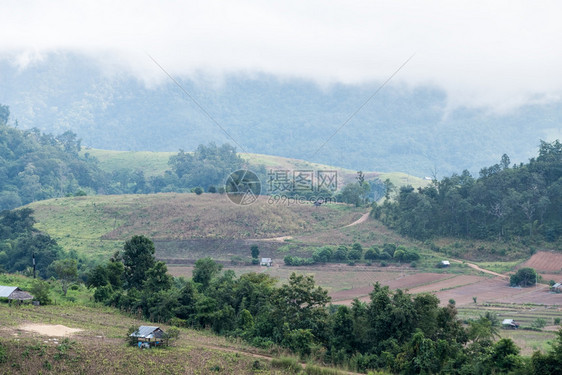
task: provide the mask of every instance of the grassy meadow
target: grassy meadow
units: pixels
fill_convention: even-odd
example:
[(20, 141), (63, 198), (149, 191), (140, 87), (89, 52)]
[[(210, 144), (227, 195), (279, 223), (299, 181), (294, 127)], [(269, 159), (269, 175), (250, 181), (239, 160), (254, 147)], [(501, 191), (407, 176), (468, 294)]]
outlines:
[[(0, 344), (4, 349), (5, 355), (0, 363), (0, 373), (5, 374), (19, 373), (26, 374), (203, 374), (217, 373), (238, 374), (293, 374), (295, 364), (299, 370), (303, 368), (296, 359), (277, 358), (285, 353), (276, 347), (266, 351), (251, 347), (243, 342), (214, 335), (207, 331), (198, 331), (180, 328), (180, 336), (170, 347), (144, 350), (126, 345), (127, 330), (130, 326), (154, 325), (154, 323), (143, 321), (122, 313), (112, 308), (99, 306), (10, 306), (5, 303), (0, 303), (0, 320), (3, 334), (0, 340)], [(54, 329), (58, 325), (83, 330), (66, 337), (55, 337), (28, 331), (23, 325), (38, 324)], [(341, 373), (333, 369), (324, 369), (317, 366), (311, 366), (317, 373), (334, 374)], [(294, 368), (286, 368), (283, 362), (291, 362)], [(162, 329), (167, 330), (169, 326), (159, 325)], [(311, 373), (304, 369), (303, 373)]]
[[(121, 169), (142, 170), (146, 177), (161, 175), (170, 168), (168, 161), (170, 157), (177, 154), (177, 152), (124, 151), (103, 150), (88, 148), (81, 151), (83, 155), (87, 153), (92, 156), (97, 158), (101, 169), (110, 173)], [(270, 155), (246, 153), (241, 153), (240, 156), (250, 164), (250, 170), (252, 166), (264, 165), (268, 169), (309, 170), (334, 170), (338, 172), (339, 183), (340, 187), (347, 183), (354, 182), (357, 171), (328, 165), (310, 162), (303, 160)], [(380, 173), (373, 171), (364, 171), (366, 179), (371, 179), (377, 177), (384, 181), (387, 177), (395, 186), (411, 185), (416, 188), (428, 185), (429, 181), (418, 177), (399, 172)]]
[(246, 206), (236, 205), (229, 201), (225, 195), (215, 194), (191, 194), (164, 193), (160, 194), (144, 195), (92, 196), (60, 198), (31, 203), (37, 223), (36, 227), (54, 237), (63, 248), (94, 258), (111, 255), (115, 250), (121, 249), (124, 241), (135, 235), (145, 235), (156, 241), (215, 240), (231, 240), (264, 239), (301, 234), (311, 234), (340, 227), (349, 224), (360, 217), (364, 209), (345, 206), (337, 207), (329, 205), (315, 207), (311, 204), (289, 205), (269, 204), (266, 197), (261, 197), (254, 204)]

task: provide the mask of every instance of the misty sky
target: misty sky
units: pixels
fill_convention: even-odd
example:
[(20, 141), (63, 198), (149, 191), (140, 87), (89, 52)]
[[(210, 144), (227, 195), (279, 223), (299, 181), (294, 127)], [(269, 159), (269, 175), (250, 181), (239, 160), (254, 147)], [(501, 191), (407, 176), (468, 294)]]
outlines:
[(19, 0), (2, 3), (0, 15), (0, 58), (9, 59), (23, 68), (54, 52), (76, 52), (91, 56), (111, 72), (129, 72), (151, 85), (168, 80), (148, 57), (147, 52), (161, 63), (171, 74), (183, 77), (205, 76), (219, 78), (225, 74), (245, 74), (251, 77), (262, 72), (282, 77), (312, 79), (324, 87), (336, 82), (354, 84), (385, 80), (414, 53), (414, 58), (398, 73), (392, 83), (406, 86), (429, 85), (446, 90), (450, 106), (484, 106), (496, 111), (507, 111), (522, 104), (560, 101), (562, 92), (562, 45), (559, 39), (562, 34), (562, 2), (498, 1), (490, 5), (490, 1), (339, 1), (197, 1), (31, 1)]

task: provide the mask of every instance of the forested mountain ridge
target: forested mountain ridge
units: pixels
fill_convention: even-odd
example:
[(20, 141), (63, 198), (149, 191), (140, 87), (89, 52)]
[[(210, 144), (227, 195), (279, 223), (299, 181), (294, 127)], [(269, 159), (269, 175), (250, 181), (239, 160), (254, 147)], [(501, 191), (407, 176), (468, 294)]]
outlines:
[(400, 188), (394, 202), (386, 201), (383, 205), (373, 208), (373, 215), (401, 233), (415, 238), (426, 239), (435, 236), (445, 236), (483, 239), (524, 237), (527, 241), (537, 236), (548, 241), (556, 241), (562, 234), (562, 144), (557, 140), (553, 142), (542, 142), (537, 157), (533, 158), (526, 164), (521, 163), (512, 165), (508, 156), (504, 154), (501, 162), (480, 170), (479, 178), (474, 179), (467, 170), (435, 182), (430, 186), (416, 190), (410, 186)]
[[(485, 109), (448, 109), (445, 93), (432, 87), (413, 89), (391, 84), (385, 87), (325, 145), (321, 146), (377, 88), (380, 84), (318, 86), (310, 81), (291, 79), (282, 80), (269, 76), (229, 76), (219, 83), (203, 78), (192, 80), (176, 76), (180, 83), (236, 142), (238, 151), (276, 155), (341, 166), (355, 170), (400, 171), (423, 177), (436, 173), (440, 177), (466, 168), (474, 174), (484, 165), (490, 165), (507, 152), (516, 163), (528, 161), (542, 138), (549, 141), (561, 136), (559, 120), (562, 107), (556, 103), (526, 106), (508, 113), (494, 114)], [(80, 135), (86, 146), (103, 149), (145, 151), (193, 150), (200, 144), (233, 142), (207, 116), (170, 81), (148, 86), (129, 75), (105, 70), (86, 58), (70, 54), (51, 54), (23, 69), (10, 64), (7, 60), (0, 61), (0, 79), (3, 89), (0, 93), (0, 102), (11, 106), (13, 121), (18, 120), (21, 128), (36, 127), (47, 133), (60, 134), (70, 130)]]
[(9, 110), (7, 106), (0, 105), (0, 210), (14, 208), (34, 201), (73, 194), (77, 194), (81, 188), (88, 188), (97, 191), (105, 183), (104, 174), (96, 165), (95, 161), (78, 155), (81, 148), (81, 142), (73, 132), (69, 131), (57, 136), (42, 133), (36, 128), (25, 131), (6, 125), (9, 117)]

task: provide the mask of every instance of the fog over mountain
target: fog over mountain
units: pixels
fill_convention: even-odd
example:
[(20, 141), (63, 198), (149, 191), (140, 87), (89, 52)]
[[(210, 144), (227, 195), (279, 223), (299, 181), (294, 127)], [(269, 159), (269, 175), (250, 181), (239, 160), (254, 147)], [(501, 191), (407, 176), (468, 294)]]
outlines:
[(241, 151), (272, 154), (305, 159), (357, 169), (385, 171), (399, 170), (421, 176), (434, 174), (443, 175), (467, 169), (476, 174), (481, 167), (497, 163), (503, 153), (507, 153), (513, 162), (522, 162), (535, 155), (540, 139), (551, 140), (560, 137), (560, 122), (562, 107), (559, 103), (527, 105), (500, 115), (484, 109), (459, 108), (453, 111), (447, 109), (446, 93), (434, 87), (421, 86), (414, 89), (398, 84), (388, 84), (344, 126), (345, 121), (380, 87), (380, 81), (356, 85), (335, 84), (324, 87), (303, 79), (282, 79), (269, 75), (230, 75), (219, 81), (200, 76), (195, 79), (178, 77), (178, 82), (208, 113), (216, 122), (211, 119), (171, 80), (151, 87), (129, 74), (107, 71), (87, 57), (58, 52), (22, 70), (4, 59), (0, 65), (0, 102), (10, 106), (12, 124), (17, 120), (20, 128), (34, 127), (57, 134), (70, 130), (76, 132), (86, 146), (120, 150), (144, 150), (163, 151), (192, 150), (201, 142), (232, 143)]
[(562, 5), (547, 1), (539, 7), (530, 2), (493, 3), (482, 1), (460, 2), (436, 1), (349, 1), (344, 3), (319, 1), (256, 2), (249, 0), (233, 2), (101, 1), (85, 3), (60, 0), (53, 2), (30, 1), (6, 3), (0, 16), (0, 102), (9, 105), (21, 128), (35, 127), (57, 133), (71, 128), (90, 146), (126, 150), (189, 150), (201, 143), (229, 141), (241, 151), (262, 152), (336, 164), (356, 169), (405, 171), (421, 176), (435, 173), (439, 176), (468, 169), (475, 174), (481, 167), (496, 163), (504, 152), (518, 163), (534, 155), (540, 141), (561, 138), (560, 111), (562, 103), (562, 50), (556, 47), (562, 26), (558, 19)]

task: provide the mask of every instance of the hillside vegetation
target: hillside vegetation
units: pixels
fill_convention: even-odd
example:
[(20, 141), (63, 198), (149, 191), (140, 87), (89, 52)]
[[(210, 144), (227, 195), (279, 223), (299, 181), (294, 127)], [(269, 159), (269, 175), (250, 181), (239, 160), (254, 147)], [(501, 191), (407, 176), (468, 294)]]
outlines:
[(533, 158), (526, 164), (522, 163), (511, 165), (510, 158), (504, 154), (500, 162), (487, 168), (482, 168), (478, 178), (473, 178), (468, 171), (445, 178), (427, 187), (416, 190), (412, 186), (401, 187), (394, 202), (387, 201), (373, 210), (373, 215), (401, 233), (419, 239), (446, 236), (475, 239), (498, 239), (502, 240), (521, 239), (523, 244), (528, 245), (533, 241), (541, 241), (556, 242), (562, 235), (562, 155), (562, 145), (558, 140), (551, 143), (541, 142), (537, 158)]
[[(169, 158), (177, 154), (173, 152), (129, 151), (119, 151), (84, 148), (81, 153), (95, 157), (99, 162), (99, 168), (106, 172), (112, 173), (122, 170), (141, 170), (146, 177), (155, 177), (163, 174), (170, 169)], [(338, 174), (338, 182), (340, 186), (355, 181), (357, 171), (332, 165), (311, 162), (304, 160), (272, 155), (245, 153), (238, 154), (249, 163), (249, 170), (264, 167), (268, 170), (272, 169), (293, 170), (312, 170), (316, 171), (335, 170)], [(378, 178), (383, 181), (388, 179), (396, 186), (411, 185), (416, 188), (426, 186), (431, 182), (418, 177), (400, 172), (387, 172), (365, 171), (365, 179), (371, 179)]]
[(288, 205), (268, 203), (267, 197), (261, 197), (253, 204), (246, 206), (235, 205), (223, 194), (184, 194), (168, 193), (166, 194), (76, 197), (52, 199), (31, 204), (37, 223), (37, 228), (51, 235), (62, 246), (68, 250), (75, 250), (79, 253), (91, 255), (110, 254), (121, 247), (124, 240), (136, 234), (144, 234), (156, 240), (219, 239), (261, 239), (321, 231), (347, 225), (360, 217), (361, 210), (341, 205), (328, 205), (317, 207), (311, 204)]
[[(207, 333), (193, 330), (181, 329), (179, 339), (170, 347), (163, 349), (143, 350), (125, 345), (128, 327), (155, 324), (125, 315), (112, 308), (76, 306), (43, 306), (39, 308), (23, 306), (17, 309), (0, 303), (0, 318), (2, 322), (3, 336), (0, 340), (0, 373), (39, 374), (149, 374), (154, 373), (177, 374), (215, 373), (246, 374), (274, 371), (279, 374), (290, 374), (294, 371), (273, 367), (271, 362), (273, 358), (267, 351), (260, 351), (245, 344), (227, 340)], [(55, 330), (57, 325), (83, 330), (66, 338), (34, 333), (25, 329), (31, 323)], [(160, 325), (165, 331), (169, 328), (165, 325)]]

